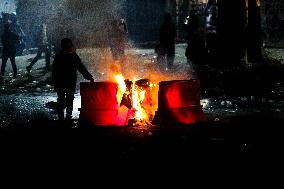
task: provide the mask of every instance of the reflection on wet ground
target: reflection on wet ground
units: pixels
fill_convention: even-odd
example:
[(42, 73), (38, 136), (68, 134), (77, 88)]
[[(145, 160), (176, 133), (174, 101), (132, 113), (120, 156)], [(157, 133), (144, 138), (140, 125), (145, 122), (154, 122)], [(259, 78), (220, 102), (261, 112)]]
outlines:
[[(23, 127), (28, 126), (31, 121), (38, 120), (58, 120), (54, 110), (56, 105), (57, 98), (55, 93), (35, 93), (31, 94), (4, 95), (0, 96), (0, 121), (1, 119), (0, 127), (3, 129), (7, 129), (15, 124), (21, 124)], [(232, 98), (224, 97), (202, 99), (201, 103), (206, 114), (211, 121), (221, 122), (226, 120), (229, 121), (231, 117), (254, 114), (264, 114), (278, 117), (280, 119), (284, 119), (284, 101), (278, 101), (261, 98), (256, 98), (252, 96), (250, 97), (236, 97)], [(81, 100), (80, 95), (78, 92), (75, 96), (74, 103), (73, 119), (76, 120), (79, 118), (79, 109), (81, 106)]]
[[(211, 121), (215, 123), (219, 123), (227, 122), (231, 123), (235, 121), (235, 117), (249, 117), (252, 115), (264, 115), (269, 117), (273, 120), (283, 120), (284, 105), (283, 98), (284, 91), (282, 75), (283, 75), (283, 69), (277, 65), (273, 65), (262, 68), (245, 68), (217, 69), (213, 67), (209, 64), (199, 68), (200, 72), (202, 104), (205, 112)], [(12, 81), (11, 67), (7, 67), (4, 83), (0, 83), (0, 125), (1, 129), (9, 129), (16, 125), (23, 127), (29, 127), (33, 121), (53, 121), (58, 118), (54, 113), (54, 104), (56, 101), (56, 95), (51, 84), (51, 72), (44, 72), (45, 63), (43, 59), (39, 60), (30, 74), (27, 74), (25, 68), (29, 63), (29, 59), (35, 55), (29, 55), (25, 56), (17, 57), (19, 72), (18, 78)], [(80, 49), (78, 52), (86, 66), (91, 71), (94, 76), (95, 80), (100, 81), (107, 77), (108, 65), (107, 52), (105, 56), (105, 49)], [(156, 55), (153, 49), (132, 49), (127, 52), (130, 61), (128, 67), (135, 67), (133, 74), (147, 76), (145, 70), (150, 69), (149, 75), (156, 75), (155, 64)], [(162, 70), (162, 76), (183, 75), (188, 77), (192, 76), (186, 70), (191, 69), (186, 63), (186, 57), (184, 56), (185, 44), (176, 45), (176, 50), (175, 69), (171, 70)], [(76, 121), (79, 117), (80, 99), (79, 91), (77, 91), (74, 103), (74, 108), (73, 117)], [(83, 78), (79, 75), (78, 81), (83, 81)], [(79, 82), (77, 88), (79, 90)]]
[[(55, 114), (54, 107), (50, 107), (47, 105), (54, 103), (56, 104), (57, 98), (56, 93), (50, 93), (52, 94), (36, 95), (37, 94), (31, 95), (12, 95), (0, 96), (1, 103), (0, 108), (1, 111), (0, 116), (1, 122), (0, 127), (6, 129), (15, 124), (20, 124), (24, 126), (29, 124), (32, 120), (57, 120), (57, 115)], [(80, 98), (79, 94), (75, 94), (74, 105), (73, 118), (78, 120), (79, 114), (78, 108), (80, 107)]]
[[(249, 99), (245, 99), (245, 97), (235, 98), (218, 98), (202, 99), (201, 103), (204, 107), (205, 113), (209, 116), (209, 121), (205, 123), (199, 123), (192, 125), (178, 125), (168, 128), (162, 125), (143, 128), (127, 126), (123, 127), (99, 127), (79, 125), (77, 120), (71, 126), (62, 124), (62, 122), (56, 121), (56, 116), (52, 112), (56, 96), (53, 92), (49, 94), (29, 96), (19, 95), (1, 96), (0, 117), (1, 121), (0, 144), (1, 149), (13, 150), (13, 156), (18, 157), (20, 153), (33, 155), (40, 153), (44, 154), (44, 158), (51, 156), (57, 157), (61, 156), (65, 158), (73, 158), (77, 156), (81, 160), (92, 162), (96, 159), (113, 162), (114, 160), (143, 161), (141, 162), (167, 160), (171, 161), (176, 160), (185, 162), (199, 154), (208, 153), (212, 156), (224, 153), (236, 153), (242, 155), (248, 155), (254, 153), (269, 153), (269, 155), (283, 152), (284, 140), (283, 134), (284, 106), (284, 102), (266, 101), (267, 102)], [(80, 97), (77, 92), (74, 104), (74, 120), (79, 117)]]

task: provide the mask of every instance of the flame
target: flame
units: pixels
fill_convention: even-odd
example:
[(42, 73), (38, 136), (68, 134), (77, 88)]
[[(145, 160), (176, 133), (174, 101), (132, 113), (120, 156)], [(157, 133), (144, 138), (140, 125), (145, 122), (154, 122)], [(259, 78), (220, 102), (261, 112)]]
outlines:
[[(123, 98), (124, 94), (128, 95), (132, 95), (130, 96), (131, 100), (132, 110), (134, 111), (133, 118), (137, 120), (138, 121), (144, 121), (149, 120), (149, 115), (147, 114), (153, 114), (148, 112), (150, 111), (145, 110), (142, 105), (144, 100), (146, 96), (146, 91), (143, 87), (139, 87), (136, 83), (137, 79), (133, 79), (133, 84), (130, 90), (132, 91), (128, 91), (127, 87), (125, 83), (125, 79), (122, 74), (117, 74), (119, 75), (114, 75), (114, 79), (117, 84), (118, 82), (117, 100), (119, 104), (120, 104)], [(150, 85), (150, 88), (154, 87), (153, 86), (152, 82)]]
[(119, 105), (121, 103), (123, 96), (126, 92), (126, 88), (127, 88), (124, 80), (125, 80), (122, 74), (117, 74), (119, 75), (115, 75), (114, 78), (116, 82), (117, 83), (118, 83), (117, 99)]
[(140, 121), (149, 119), (148, 118), (148, 116), (145, 110), (141, 105), (143, 102), (145, 98), (146, 91), (142, 88), (137, 86), (135, 83), (137, 81), (134, 81), (132, 89), (132, 104), (134, 111), (135, 109), (135, 115), (134, 113), (135, 119), (136, 119)]

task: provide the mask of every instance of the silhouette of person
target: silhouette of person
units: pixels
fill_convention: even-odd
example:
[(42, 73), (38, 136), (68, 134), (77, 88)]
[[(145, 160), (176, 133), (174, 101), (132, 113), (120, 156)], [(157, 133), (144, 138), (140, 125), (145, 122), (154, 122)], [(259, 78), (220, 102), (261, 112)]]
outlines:
[(71, 121), (73, 108), (73, 103), (76, 85), (77, 77), (77, 70), (82, 74), (84, 78), (88, 80), (93, 81), (93, 77), (87, 70), (79, 57), (76, 53), (73, 45), (71, 39), (67, 38), (61, 39), (61, 47), (62, 49), (60, 53), (55, 56), (53, 64), (52, 77), (54, 88), (57, 93), (58, 98), (57, 99), (57, 108), (59, 120), (64, 120), (64, 108), (65, 100), (67, 105), (66, 110), (66, 119)]
[(116, 19), (111, 22), (111, 27), (109, 32), (108, 37), (110, 48), (113, 58), (113, 60), (118, 61), (116, 60), (120, 61), (123, 60), (125, 53), (125, 48), (127, 31), (127, 27), (125, 22), (123, 19), (119, 20), (116, 20)]
[(50, 68), (50, 55), (51, 57), (50, 47), (48, 42), (47, 33), (47, 25), (45, 23), (41, 25), (41, 28), (38, 34), (37, 39), (37, 45), (38, 49), (37, 54), (30, 64), (26, 67), (28, 74), (31, 70), (31, 69), (36, 62), (38, 61), (44, 51), (45, 55), (46, 69), (47, 72)]
[(210, 60), (216, 60), (217, 56), (218, 45), (217, 30), (217, 9), (216, 5), (213, 5), (211, 1), (211, 5), (209, 6), (208, 4), (208, 8), (206, 14), (206, 46), (207, 54)]
[(10, 29), (10, 25), (9, 23), (5, 23), (4, 26), (4, 32), (2, 36), (1, 35), (1, 40), (3, 45), (2, 56), (1, 74), (1, 78), (3, 78), (5, 73), (6, 64), (8, 60), (9, 59), (10, 59), (12, 66), (14, 75), (13, 76), (14, 80), (17, 76), (17, 68), (15, 60), (17, 46), (19, 42), (20, 37), (16, 34), (11, 31)]
[(162, 59), (166, 60), (167, 66), (168, 68), (172, 68), (174, 62), (175, 54), (175, 45), (176, 29), (175, 25), (172, 21), (172, 18), (170, 14), (168, 13), (166, 13), (164, 19), (164, 20), (160, 27), (160, 41), (158, 57), (158, 61), (160, 61), (160, 59)]
[(52, 35), (52, 40), (53, 50), (55, 54), (55, 55), (61, 52), (61, 47), (60, 40), (63, 38), (67, 38), (71, 40), (72, 42), (76, 41), (75, 36), (75, 34), (73, 30), (69, 25), (64, 25), (62, 23)]
[(259, 8), (256, 1), (249, 1), (248, 20), (248, 25), (246, 29), (247, 41), (246, 39), (247, 57), (248, 61), (254, 63), (262, 63), (263, 61), (262, 49), (263, 43), (263, 33), (261, 25), (261, 17)]
[(65, 38), (69, 38), (74, 43), (77, 41), (73, 26), (75, 24), (71, 21), (74, 20), (69, 16), (65, 14), (64, 15), (64, 10), (61, 10), (47, 21), (47, 25), (48, 33), (47, 31), (49, 41), (52, 47), (53, 47), (52, 50), (53, 51), (55, 55), (61, 52), (61, 39)]
[(201, 47), (201, 39), (200, 35), (198, 31), (199, 27), (199, 20), (195, 10), (191, 10), (190, 13), (190, 15), (187, 24), (185, 25), (185, 29), (188, 34), (187, 43), (186, 53), (185, 54), (187, 58), (188, 63), (193, 67), (194, 67), (194, 63), (196, 63), (200, 57)]
[(16, 13), (15, 12), (13, 13), (6, 13), (8, 14), (7, 16), (8, 18), (11, 22), (10, 28), (12, 32), (13, 32), (19, 36), (20, 37), (18, 45), (17, 44), (16, 56), (18, 56), (22, 55), (24, 50), (26, 46), (25, 42), (25, 38), (26, 36), (21, 27), (17, 19)]

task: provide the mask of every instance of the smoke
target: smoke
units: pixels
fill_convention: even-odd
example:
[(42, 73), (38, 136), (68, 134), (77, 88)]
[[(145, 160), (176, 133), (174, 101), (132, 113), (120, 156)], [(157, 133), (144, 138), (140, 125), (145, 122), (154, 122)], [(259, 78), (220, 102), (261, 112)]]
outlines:
[[(75, 33), (76, 37), (76, 42), (78, 47), (101, 47), (107, 45), (107, 32), (109, 29), (111, 20), (115, 18), (121, 18), (124, 14), (124, 1), (112, 0), (101, 1), (99, 0), (64, 0), (61, 7), (59, 11), (59, 15), (61, 21), (61, 25), (67, 25), (67, 27)], [(56, 17), (58, 17), (58, 14), (55, 18), (55, 20), (59, 20)]]
[(156, 55), (154, 52), (154, 50), (148, 49), (149, 52), (143, 56), (142, 55), (141, 49), (137, 49), (133, 47), (126, 49), (126, 55), (124, 60), (120, 62), (113, 60), (111, 52), (109, 48), (83, 49), (78, 51), (79, 54), (85, 62), (91, 62), (89, 69), (93, 71), (97, 81), (114, 81), (114, 75), (118, 75), (120, 73), (127, 79), (131, 80), (148, 79), (155, 83), (159, 83), (160, 81), (177, 80), (188, 80), (192, 78), (192, 70), (190, 66), (183, 61), (182, 62), (176, 61), (172, 69), (167, 69), (166, 63), (160, 64), (157, 63)]
[[(29, 39), (30, 40), (35, 41), (35, 37), (38, 29), (42, 22), (47, 22), (50, 33), (50, 35), (57, 35), (57, 33), (64, 33), (59, 30), (64, 30), (74, 34), (71, 38), (75, 38), (76, 40), (77, 47), (87, 47), (104, 46), (107, 42), (107, 38), (106, 34), (109, 27), (110, 20), (114, 18), (120, 18), (125, 16), (125, 0), (74, 0), (16, 0), (17, 14), (24, 31)], [(64, 35), (70, 35), (69, 33)]]
[(17, 3), (17, 11), (22, 23), (25, 28), (26, 33), (36, 36), (36, 32), (31, 30), (36, 30), (36, 25), (39, 25), (43, 22), (47, 22), (49, 35), (54, 36), (58, 35), (58, 40), (60, 43), (60, 38), (67, 37), (73, 39), (75, 46), (81, 51), (78, 51), (84, 62), (90, 63), (90, 68), (99, 80), (113, 80), (113, 73), (121, 72), (125, 78), (132, 80), (146, 78), (156, 82), (164, 80), (191, 79), (189, 68), (185, 65), (180, 64), (172, 70), (165, 70), (166, 65), (157, 65), (154, 50), (149, 55), (144, 57), (136, 54), (131, 51), (134, 47), (132, 43), (128, 41), (126, 48), (126, 59), (120, 63), (114, 63), (109, 49), (108, 38), (108, 31), (110, 26), (111, 20), (121, 18), (126, 18), (126, 0), (19, 0)]

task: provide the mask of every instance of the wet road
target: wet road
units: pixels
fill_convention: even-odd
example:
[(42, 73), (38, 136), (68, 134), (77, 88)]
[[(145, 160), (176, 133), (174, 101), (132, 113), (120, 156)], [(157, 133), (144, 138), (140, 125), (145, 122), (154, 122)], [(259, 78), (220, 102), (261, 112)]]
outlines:
[[(0, 109), (1, 110), (0, 117), (1, 122), (0, 127), (3, 129), (8, 129), (14, 125), (21, 125), (24, 127), (28, 127), (31, 122), (35, 120), (40, 120), (44, 121), (49, 120), (57, 120), (57, 117), (54, 112), (52, 105), (56, 103), (57, 98), (55, 93), (48, 94), (37, 94), (29, 95), (31, 94), (20, 95), (22, 94), (14, 95), (9, 95), (1, 96), (0, 99), (1, 102)], [(78, 108), (80, 107), (80, 95), (76, 94), (74, 102), (74, 107), (73, 118), (78, 120), (79, 114)], [(51, 106), (47, 104), (51, 104)]]
[(1, 121), (0, 134), (0, 147), (3, 157), (7, 157), (10, 161), (16, 157), (20, 157), (21, 161), (32, 162), (45, 160), (57, 162), (66, 162), (72, 159), (72, 165), (86, 163), (87, 167), (91, 163), (101, 162), (114, 163), (123, 159), (128, 163), (144, 163), (148, 162), (157, 163), (163, 160), (172, 163), (178, 162), (183, 165), (200, 156), (210, 158), (210, 163), (215, 164), (214, 158), (225, 157), (221, 154), (237, 154), (247, 158), (252, 154), (268, 154), (272, 157), (283, 153), (284, 141), (284, 102), (278, 102), (272, 101), (260, 102), (256, 100), (241, 98), (214, 98), (204, 99), (200, 102), (204, 107), (204, 111), (209, 118), (208, 122), (185, 126), (175, 126), (168, 128), (162, 125), (145, 128), (133, 127), (82, 127), (77, 121), (79, 115), (80, 97), (77, 92), (74, 104), (74, 125), (66, 127), (57, 121), (48, 104), (56, 100), (56, 93), (38, 94), (29, 95), (17, 95), (1, 96), (0, 117)]
[[(283, 87), (282, 72), (277, 68), (269, 70), (261, 71), (226, 72), (213, 70), (205, 71), (201, 78), (201, 83), (204, 84), (201, 91), (203, 99), (201, 103), (204, 108), (204, 110), (212, 122), (234, 122), (236, 117), (244, 117), (252, 115), (266, 116), (272, 119), (283, 120), (284, 105), (283, 98)], [(3, 129), (9, 129), (16, 125), (22, 127), (29, 127), (31, 122), (38, 120), (45, 120), (49, 121), (56, 120), (56, 116), (53, 112), (52, 107), (56, 101), (56, 95), (51, 85), (50, 76), (51, 72), (44, 72), (44, 59), (40, 59), (38, 63), (33, 67), (31, 74), (27, 74), (25, 68), (35, 55), (28, 55), (17, 57), (17, 63), (19, 70), (19, 74), (17, 80), (12, 80), (11, 66), (8, 62), (7, 66), (5, 80), (0, 87), (0, 127)], [(126, 52), (132, 62), (127, 64), (128, 68), (131, 68), (131, 74), (146, 76), (156, 75), (154, 49), (131, 49)], [(82, 49), (78, 52), (87, 67), (98, 81), (106, 79), (105, 71), (109, 71), (107, 65), (107, 56), (105, 50), (99, 49)], [(185, 63), (186, 59), (184, 55), (185, 44), (180, 44), (176, 46), (176, 53), (175, 66), (173, 70), (165, 70), (161, 73), (161, 77), (170, 78), (174, 76), (190, 77), (188, 70), (190, 67)], [(73, 119), (77, 120), (79, 116), (78, 108), (80, 108), (79, 81), (85, 81), (80, 75), (77, 87), (77, 91), (74, 103)], [(227, 92), (221, 88), (228, 88)], [(245, 86), (249, 91), (244, 90)], [(231, 90), (229, 86), (233, 86)]]
[[(57, 120), (57, 117), (54, 113), (54, 109), (56, 101), (56, 93), (52, 92), (46, 93), (41, 93), (28, 94), (2, 95), (0, 97), (0, 119), (1, 121), (0, 128), (4, 129), (8, 129), (14, 125), (21, 125), (24, 127), (29, 127), (29, 123), (35, 120), (46, 120), (48, 121)], [(244, 116), (254, 114), (262, 114), (280, 119), (284, 119), (284, 101), (276, 101), (263, 98), (259, 99), (253, 99), (256, 97), (237, 97), (233, 98), (223, 97), (217, 98), (209, 98), (200, 100), (202, 105), (203, 105), (204, 111), (210, 119), (211, 121), (222, 122), (230, 122), (233, 117)], [(77, 92), (75, 96), (74, 103), (73, 119), (77, 120), (79, 117), (79, 109), (81, 106), (81, 101), (79, 92)]]

